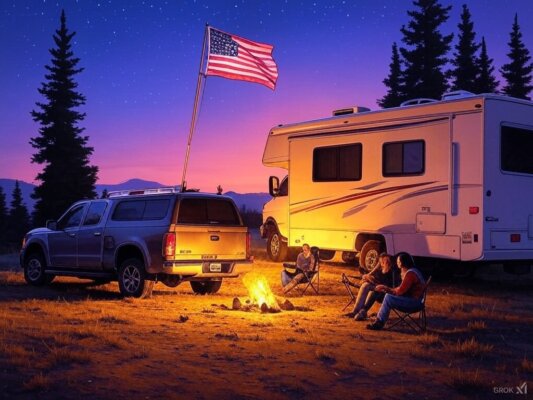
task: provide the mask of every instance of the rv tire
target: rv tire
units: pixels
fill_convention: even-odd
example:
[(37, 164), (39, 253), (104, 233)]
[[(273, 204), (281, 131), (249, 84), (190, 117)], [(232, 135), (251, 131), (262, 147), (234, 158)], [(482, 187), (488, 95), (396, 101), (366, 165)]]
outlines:
[(288, 248), (287, 243), (282, 240), (282, 236), (277, 230), (273, 231), (271, 230), (268, 237), (267, 244), (267, 252), (270, 259), (277, 262), (285, 261), (287, 257)]
[(377, 240), (367, 240), (361, 250), (359, 258), (359, 264), (361, 269), (368, 272), (372, 270), (379, 262), (379, 254), (384, 251), (383, 243)]

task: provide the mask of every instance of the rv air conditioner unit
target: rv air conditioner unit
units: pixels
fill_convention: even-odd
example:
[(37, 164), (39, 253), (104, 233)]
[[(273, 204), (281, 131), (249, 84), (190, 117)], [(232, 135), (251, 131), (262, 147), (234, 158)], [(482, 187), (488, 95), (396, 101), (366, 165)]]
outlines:
[(348, 108), (336, 110), (333, 111), (333, 116), (337, 116), (349, 114), (353, 114), (372, 111), (370, 109), (366, 107), (356, 106)]

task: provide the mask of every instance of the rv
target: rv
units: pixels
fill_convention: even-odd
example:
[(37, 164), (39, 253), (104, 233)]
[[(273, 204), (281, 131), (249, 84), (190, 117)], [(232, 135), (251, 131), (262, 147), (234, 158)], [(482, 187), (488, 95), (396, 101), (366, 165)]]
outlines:
[(358, 256), (360, 267), (367, 270), (376, 265), (379, 253), (383, 251), (393, 254), (399, 251), (406, 251), (423, 260), (429, 259), (435, 262), (450, 260), (468, 262), (472, 265), (486, 264), (503, 264), (508, 272), (527, 273), (533, 260), (533, 102), (492, 94), (475, 95), (462, 91), (445, 95), (441, 101), (423, 99), (395, 108), (373, 111), (363, 108), (341, 110), (329, 118), (274, 127), (269, 133), (263, 157), (263, 165), (288, 170), (282, 181), (272, 175), (269, 180), (269, 191), (273, 198), (264, 206), (261, 236), (267, 239), (267, 253), (272, 260), (281, 261), (286, 257), (289, 249), (306, 243), (320, 247), (322, 257), (329, 258), (340, 251), (344, 261), (354, 261)]

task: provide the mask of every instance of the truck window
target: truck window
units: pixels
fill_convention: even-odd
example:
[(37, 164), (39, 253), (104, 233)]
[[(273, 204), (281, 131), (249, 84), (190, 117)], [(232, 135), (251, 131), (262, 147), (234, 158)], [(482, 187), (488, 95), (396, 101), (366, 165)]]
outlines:
[(362, 151), (362, 144), (355, 144), (315, 148), (313, 151), (313, 181), (318, 182), (347, 181), (356, 181), (361, 179)]
[(167, 199), (151, 199), (149, 200), (140, 200), (124, 201), (118, 204), (116, 207), (112, 217), (113, 220), (122, 221), (158, 220), (163, 219), (167, 213), (170, 201)]
[(506, 126), (501, 126), (501, 145), (500, 149), (501, 153), (501, 169), (504, 171), (528, 174), (533, 174), (533, 159), (531, 155), (533, 154), (533, 129), (529, 129)]
[(99, 201), (97, 202), (91, 202), (89, 209), (82, 225), (84, 226), (97, 225), (100, 221), (102, 217), (107, 206), (107, 203), (103, 201)]
[(425, 169), (425, 143), (421, 140), (415, 141), (393, 142), (383, 144), (382, 151), (382, 172), (383, 176), (400, 176), (419, 175), (424, 173)]
[(285, 177), (282, 181), (279, 187), (278, 197), (279, 196), (288, 196), (288, 185), (289, 181), (288, 177)]
[(83, 213), (85, 206), (86, 202), (85, 204), (81, 204), (75, 207), (70, 210), (58, 221), (57, 226), (60, 230), (79, 226)]
[(181, 200), (179, 207), (178, 218), (178, 223), (185, 224), (208, 225), (218, 224), (223, 225), (240, 225), (240, 219), (233, 203), (224, 199), (203, 199), (187, 198)]

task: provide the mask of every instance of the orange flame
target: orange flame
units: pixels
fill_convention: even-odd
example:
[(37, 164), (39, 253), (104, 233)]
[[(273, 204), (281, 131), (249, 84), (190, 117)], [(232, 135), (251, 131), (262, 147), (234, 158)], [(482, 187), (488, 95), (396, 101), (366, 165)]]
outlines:
[(243, 283), (249, 292), (249, 296), (253, 304), (260, 306), (265, 303), (269, 308), (279, 308), (277, 301), (269, 286), (268, 281), (265, 276), (257, 272), (253, 271), (246, 274), (243, 279)]

